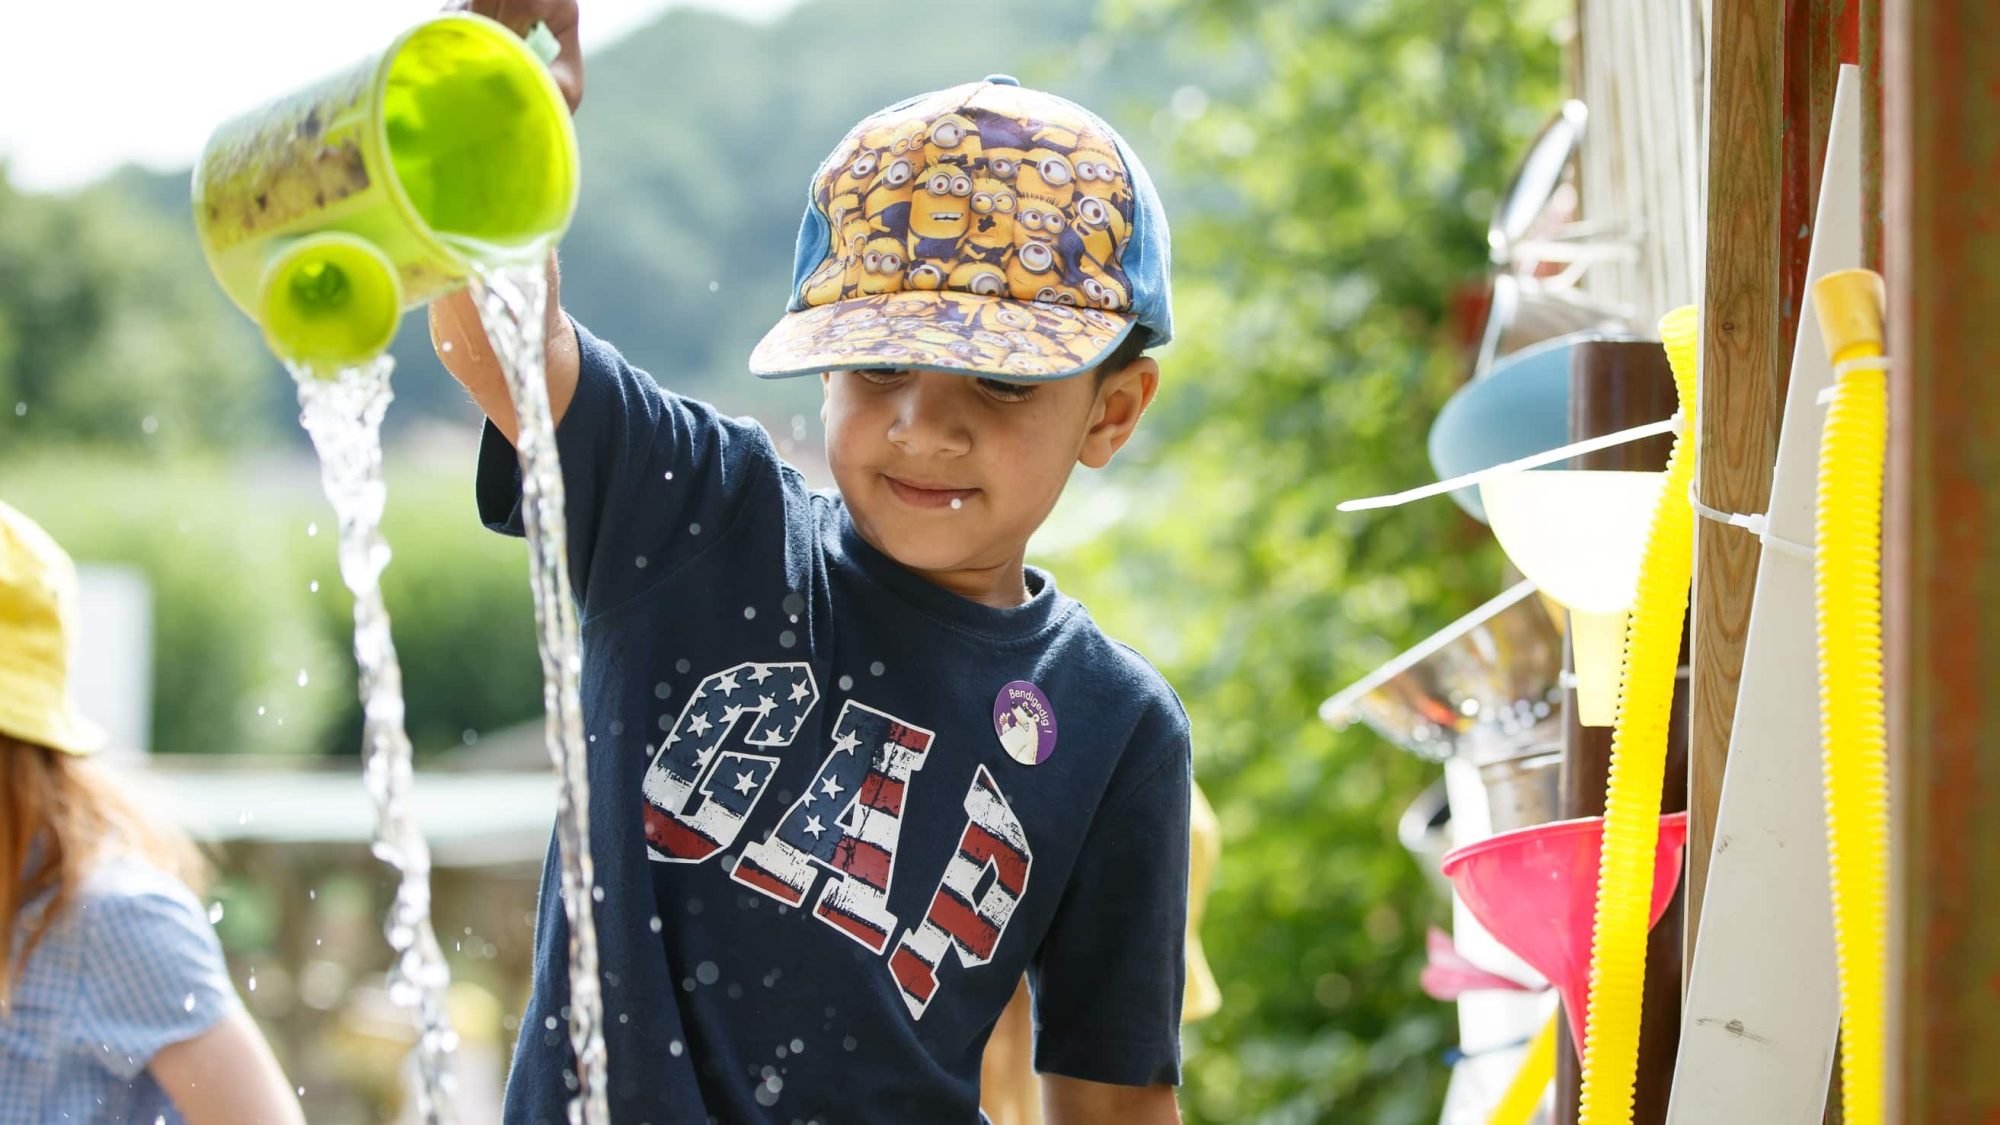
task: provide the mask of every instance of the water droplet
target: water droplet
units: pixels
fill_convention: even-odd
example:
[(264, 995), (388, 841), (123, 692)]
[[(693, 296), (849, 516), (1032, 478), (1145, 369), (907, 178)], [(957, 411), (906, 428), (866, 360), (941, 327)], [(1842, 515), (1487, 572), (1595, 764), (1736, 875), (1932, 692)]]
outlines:
[(884, 664), (878, 661), (871, 663), (870, 668), (871, 675), (878, 677), (882, 676), (886, 670)]
[(682, 1041), (675, 1039), (670, 1042), (669, 1049), (671, 1056), (678, 1057), (683, 1054), (684, 1048)]
[(753, 1096), (759, 1104), (767, 1107), (775, 1105), (779, 1099), (780, 1092), (782, 1088), (782, 1080), (774, 1075), (767, 1079), (757, 1087)]
[(552, 1015), (545, 1018), (544, 1024), (546, 1029), (550, 1030), (554, 1030), (558, 1027), (558, 1022), (556, 1017)]
[(849, 1035), (843, 1038), (842, 1045), (844, 1050), (851, 1052), (857, 1049), (858, 1043), (854, 1036)]
[(441, 353), (450, 353), (454, 348), (454, 343), (449, 340), (441, 341), (439, 349)]
[(263, 706), (259, 706), (256, 711), (256, 713), (259, 717), (266, 715), (266, 708)]
[(601, 884), (592, 886), (592, 895), (593, 901), (602, 902), (605, 897), (605, 889)]
[(319, 582), (316, 580), (312, 580), (309, 584), (309, 592), (313, 593), (317, 593), (319, 589)]
[(781, 632), (779, 639), (780, 646), (788, 649), (794, 647), (797, 642), (796, 634), (791, 630), (786, 630)]
[(851, 690), (854, 682), (851, 676), (843, 675), (838, 678), (838, 686), (840, 690), (845, 691)]
[(691, 535), (697, 536), (701, 534), (701, 525), (698, 523), (691, 523), (689, 530)]
[(648, 563), (646, 556), (642, 555), (635, 556), (635, 566), (639, 569), (645, 569)]
[(159, 430), (159, 421), (153, 416), (149, 415), (142, 418), (141, 425), (142, 432), (149, 435), (154, 434)]
[(805, 602), (802, 596), (795, 592), (787, 594), (782, 603), (782, 608), (787, 614), (795, 616), (804, 610)]
[(793, 1054), (798, 1054), (803, 1052), (804, 1048), (804, 1044), (802, 1040), (796, 1038), (790, 1042), (790, 1049)]
[(685, 674), (690, 670), (691, 665), (689, 660), (683, 658), (676, 661), (675, 667), (677, 672)]
[(308, 894), (309, 900), (316, 900), (316, 889), (309, 889)]
[(719, 280), (711, 280), (708, 284), (708, 292), (715, 293), (719, 291)]
[(308, 685), (309, 679), (307, 670), (301, 669), (297, 677), (297, 685), (302, 688)]
[(307, 529), (307, 533), (308, 537), (316, 537), (317, 533), (317, 526), (316, 522), (309, 522)]
[(719, 978), (719, 969), (714, 962), (704, 961), (699, 964), (696, 969), (696, 978), (703, 984), (714, 984)]
[(955, 510), (963, 508), (963, 502), (962, 498), (954, 497), (950, 502), (950, 507)]
[(208, 913), (208, 918), (211, 924), (219, 923), (224, 915), (225, 909), (223, 903), (218, 901), (211, 904)]
[(663, 700), (667, 698), (671, 695), (671, 685), (663, 681), (657, 683), (654, 690), (655, 698)]
[(756, 611), (754, 607), (745, 607), (743, 614), (746, 620), (750, 619), (754, 619), (756, 615)]
[(301, 1097), (303, 1097), (305, 1093), (305, 1087), (301, 1085), (296, 1088), (296, 1094)]
[(467, 728), (461, 732), (461, 740), (463, 744), (469, 746), (475, 744), (478, 740), (479, 736), (477, 731), (471, 728)]
[(248, 991), (255, 992), (257, 989), (257, 978), (253, 969), (248, 976), (247, 985)]
[(14, 412), (17, 417), (24, 416), (29, 406), (23, 401), (15, 403)]
[(196, 1004), (196, 996), (191, 992), (184, 997), (183, 1006), (185, 1011), (192, 1012)]
[(663, 480), (671, 481), (674, 477), (674, 473), (670, 470), (664, 473)]
[(253, 814), (247, 810), (239, 814), (238, 825), (247, 825), (252, 818)]
[(650, 918), (648, 924), (651, 931), (656, 934), (661, 932), (663, 924), (662, 919), (656, 915)]

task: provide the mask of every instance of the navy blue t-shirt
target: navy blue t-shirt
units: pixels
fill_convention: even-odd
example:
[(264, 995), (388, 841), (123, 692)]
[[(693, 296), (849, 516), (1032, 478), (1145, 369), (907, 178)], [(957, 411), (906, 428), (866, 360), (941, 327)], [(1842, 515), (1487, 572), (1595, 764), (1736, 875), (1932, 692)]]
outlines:
[[(606, 344), (579, 330), (583, 356), (578, 390), (557, 431), (567, 496), (569, 563), (583, 630), (582, 702), (589, 742), (590, 807), (612, 1117), (622, 1122), (976, 1122), (982, 1048), (1025, 971), (1035, 995), (1037, 1069), (1096, 1082), (1139, 1085), (1178, 1082), (1190, 786), (1188, 722), (1171, 688), (1139, 654), (1107, 637), (1043, 570), (1028, 569), (1029, 602), (1000, 610), (926, 583), (862, 540), (837, 493), (810, 491), (760, 428), (663, 390)], [(562, 1123), (574, 1076), (565, 1020), (568, 936), (553, 845), (544, 871), (530, 995), (506, 1096), (506, 1121)], [(521, 533), (519, 475), (513, 448), (489, 425), (479, 457), (481, 518), (498, 531)]]

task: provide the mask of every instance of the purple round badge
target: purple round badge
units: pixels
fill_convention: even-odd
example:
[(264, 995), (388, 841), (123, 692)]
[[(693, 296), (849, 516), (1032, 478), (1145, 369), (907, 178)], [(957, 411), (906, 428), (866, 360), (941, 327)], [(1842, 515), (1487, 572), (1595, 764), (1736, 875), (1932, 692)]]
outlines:
[(993, 714), (996, 733), (1004, 749), (1016, 761), (1024, 765), (1036, 765), (1048, 759), (1056, 746), (1057, 730), (1053, 709), (1047, 698), (1034, 684), (1024, 681), (1014, 681), (1004, 686), (996, 697)]

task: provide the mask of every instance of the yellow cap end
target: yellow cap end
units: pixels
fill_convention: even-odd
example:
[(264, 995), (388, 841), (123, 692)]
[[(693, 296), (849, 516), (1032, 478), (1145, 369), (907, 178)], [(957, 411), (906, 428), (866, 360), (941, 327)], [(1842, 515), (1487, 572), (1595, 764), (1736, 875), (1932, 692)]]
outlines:
[(1867, 269), (1852, 269), (1832, 273), (1814, 283), (1811, 290), (1817, 318), (1828, 355), (1836, 360), (1858, 348), (1880, 354), (1883, 343), (1883, 311), (1886, 300), (1884, 281), (1879, 274)]
[(257, 315), (269, 347), (284, 361), (328, 369), (366, 363), (388, 348), (401, 317), (401, 285), (392, 262), (373, 244), (347, 233), (327, 232), (300, 239), (281, 250), (265, 271), (257, 301)]

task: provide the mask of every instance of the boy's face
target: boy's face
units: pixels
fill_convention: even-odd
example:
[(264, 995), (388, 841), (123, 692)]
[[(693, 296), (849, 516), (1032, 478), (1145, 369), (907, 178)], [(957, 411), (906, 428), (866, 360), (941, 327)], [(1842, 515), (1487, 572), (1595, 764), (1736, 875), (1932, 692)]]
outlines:
[(1130, 436), (1157, 388), (1156, 362), (1144, 356), (1100, 381), (1090, 373), (1052, 382), (1020, 384), (956, 374), (888, 368), (824, 373), (824, 408), (829, 463), (857, 527), (869, 542), (897, 561), (940, 585), (978, 600), (1019, 601), (1019, 568), (1029, 537), (1052, 511), (1074, 464), (1103, 467)]

